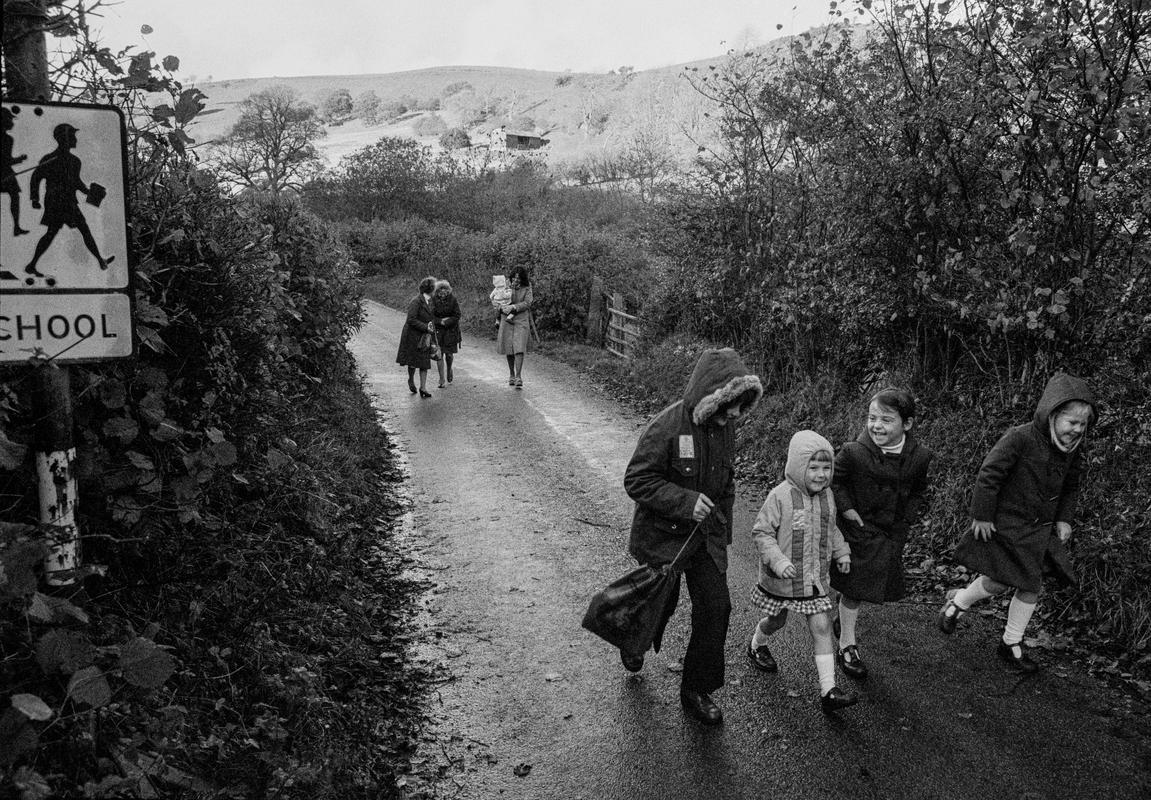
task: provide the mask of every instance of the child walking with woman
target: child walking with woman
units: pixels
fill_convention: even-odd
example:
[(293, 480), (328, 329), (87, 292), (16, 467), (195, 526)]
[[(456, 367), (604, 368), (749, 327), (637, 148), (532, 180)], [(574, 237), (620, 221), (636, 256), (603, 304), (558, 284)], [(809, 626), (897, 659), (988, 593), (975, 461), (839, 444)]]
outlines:
[(851, 572), (850, 550), (836, 525), (835, 502), (831, 489), (833, 470), (833, 449), (827, 440), (812, 430), (796, 432), (789, 444), (784, 480), (771, 490), (757, 516), (752, 534), (760, 556), (759, 581), (752, 591), (752, 603), (764, 612), (751, 637), (746, 654), (754, 667), (767, 672), (779, 671), (767, 643), (770, 636), (785, 625), (789, 610), (805, 616), (813, 641), (822, 710), (829, 712), (855, 704), (858, 697), (839, 688), (835, 682), (835, 659), (831, 620), (832, 603), (828, 595), (830, 563), (834, 560), (841, 572)]
[(911, 435), (916, 413), (914, 397), (905, 390), (890, 387), (875, 394), (869, 402), (866, 425), (855, 441), (845, 442), (836, 457), (833, 484), (839, 526), (851, 550), (851, 572), (831, 571), (831, 586), (840, 593), (836, 634), (838, 638), (837, 660), (844, 673), (855, 679), (865, 679), (870, 671), (860, 655), (856, 638), (858, 617), (863, 602), (878, 604), (903, 598), (905, 591), (902, 557), (908, 531), (920, 512), (928, 485), (928, 469), (933, 453)]
[(1024, 632), (1035, 609), (1044, 576), (1050, 575), (1065, 585), (1074, 583), (1074, 573), (1063, 545), (1070, 539), (1084, 453), (1083, 440), (1098, 416), (1094, 394), (1082, 379), (1060, 372), (1050, 379), (1041, 397), (1032, 422), (1009, 429), (987, 453), (977, 476), (970, 507), (973, 523), (954, 553), (957, 561), (980, 575), (963, 589), (950, 591), (936, 621), (942, 633), (953, 634), (960, 616), (975, 603), (1013, 589), (1004, 632), (996, 650), (1000, 659), (1013, 669), (1026, 674), (1039, 669), (1023, 645)]

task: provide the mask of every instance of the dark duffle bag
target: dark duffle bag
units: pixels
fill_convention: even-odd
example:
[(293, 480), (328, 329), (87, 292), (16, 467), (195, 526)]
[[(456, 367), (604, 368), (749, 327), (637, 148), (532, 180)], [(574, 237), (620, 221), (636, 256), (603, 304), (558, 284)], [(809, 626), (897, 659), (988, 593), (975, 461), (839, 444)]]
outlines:
[(592, 597), (582, 621), (583, 627), (629, 655), (642, 655), (650, 647), (659, 652), (663, 630), (678, 601), (681, 560), (702, 526), (701, 522), (696, 524), (672, 562), (659, 566), (643, 565), (617, 579)]

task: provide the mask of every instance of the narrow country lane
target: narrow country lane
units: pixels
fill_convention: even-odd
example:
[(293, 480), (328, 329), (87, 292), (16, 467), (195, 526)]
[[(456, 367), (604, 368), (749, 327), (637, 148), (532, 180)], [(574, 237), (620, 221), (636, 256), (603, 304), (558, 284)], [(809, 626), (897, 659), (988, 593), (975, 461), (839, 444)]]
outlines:
[(660, 654), (651, 654), (638, 677), (624, 671), (614, 650), (579, 627), (589, 595), (634, 564), (625, 552), (632, 505), (622, 490), (622, 474), (644, 420), (583, 386), (573, 369), (529, 353), (522, 392), (508, 386), (506, 365), (490, 341), (466, 335), (450, 387), (437, 390), (434, 370), (429, 375), (430, 400), (409, 393), (403, 368), (393, 363), (403, 314), (369, 301), (366, 323), (351, 345), (387, 426), (409, 461), (414, 526), (434, 576), (427, 652), (445, 661), (453, 677), (433, 694), (436, 741), (426, 748), (429, 759), (451, 762), (437, 796), (490, 800), (606, 800), (768, 798), (889, 798), (971, 800), (1144, 797), (1151, 786), (1151, 752), (1142, 728), (1115, 712), (1123, 698), (1058, 661), (1027, 680), (1004, 672), (993, 659), (994, 626), (978, 616), (949, 640), (934, 629), (934, 606), (893, 603), (865, 617), (860, 642), (875, 674), (860, 686), (861, 703), (833, 718), (819, 712), (808, 634), (794, 619), (772, 644), (782, 671), (773, 677), (751, 670), (742, 652), (757, 615), (748, 600), (756, 565), (748, 531), (762, 497), (739, 497), (729, 580), (734, 608), (727, 646), (728, 684), (714, 696), (726, 714), (726, 724), (709, 730), (684, 717), (679, 706), (677, 663), (686, 642), (686, 590)]

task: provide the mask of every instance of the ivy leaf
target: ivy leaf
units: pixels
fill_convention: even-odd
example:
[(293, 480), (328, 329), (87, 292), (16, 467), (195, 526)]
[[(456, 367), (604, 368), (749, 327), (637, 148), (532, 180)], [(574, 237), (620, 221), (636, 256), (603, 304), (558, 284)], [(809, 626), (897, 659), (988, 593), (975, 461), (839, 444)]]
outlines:
[(9, 440), (4, 432), (0, 430), (0, 469), (11, 471), (18, 469), (22, 463), (28, 448), (26, 445), (15, 443)]
[(151, 430), (151, 435), (154, 440), (162, 442), (169, 442), (178, 439), (184, 432), (180, 426), (172, 420), (165, 418)]
[(75, 700), (95, 708), (104, 707), (111, 699), (111, 689), (103, 673), (94, 665), (75, 671), (69, 681), (66, 693)]
[(113, 378), (103, 380), (99, 385), (98, 390), (98, 396), (105, 407), (113, 410), (123, 408), (127, 400), (127, 390), (123, 381)]
[(48, 721), (52, 716), (54, 711), (39, 697), (33, 694), (21, 693), (12, 695), (11, 700), (12, 706), (33, 721)]
[(128, 451), (127, 456), (131, 464), (138, 469), (149, 471), (155, 471), (155, 464), (150, 458), (136, 451)]
[(206, 451), (215, 464), (222, 466), (228, 466), (237, 462), (237, 451), (235, 446), (232, 442), (223, 441), (225, 442), (214, 443), (209, 446)]
[(125, 681), (135, 686), (150, 689), (159, 687), (173, 674), (175, 666), (172, 657), (150, 640), (138, 636), (123, 647), (118, 664)]
[(65, 598), (54, 597), (37, 592), (34, 596), (30, 607), (27, 612), (28, 616), (39, 622), (47, 623), (65, 621), (70, 618), (85, 624), (89, 622), (88, 614)]
[(41, 668), (47, 673), (58, 672), (68, 673), (91, 665), (96, 657), (96, 650), (86, 635), (77, 631), (58, 628), (47, 632), (36, 642), (36, 659)]
[(105, 436), (118, 440), (122, 444), (128, 444), (136, 438), (139, 432), (139, 426), (134, 420), (124, 417), (115, 417), (105, 421), (102, 427), (102, 431)]
[(162, 61), (163, 68), (169, 72), (173, 72), (179, 69), (180, 63), (179, 58), (173, 55), (167, 55)]

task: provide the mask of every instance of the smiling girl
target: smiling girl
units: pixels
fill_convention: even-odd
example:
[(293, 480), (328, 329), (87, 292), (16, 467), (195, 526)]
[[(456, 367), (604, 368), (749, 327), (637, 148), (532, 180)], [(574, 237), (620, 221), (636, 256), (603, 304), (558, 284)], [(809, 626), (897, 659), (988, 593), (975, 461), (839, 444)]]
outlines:
[(832, 571), (831, 586), (840, 592), (837, 660), (844, 673), (859, 680), (868, 677), (868, 668), (859, 654), (855, 628), (863, 601), (877, 604), (902, 598), (905, 593), (902, 556), (909, 528), (918, 515), (928, 486), (928, 467), (933, 454), (911, 435), (916, 413), (913, 395), (901, 389), (890, 388), (876, 393), (869, 403), (865, 428), (855, 441), (844, 444), (836, 457), (833, 486), (840, 528), (851, 549), (851, 573)]

